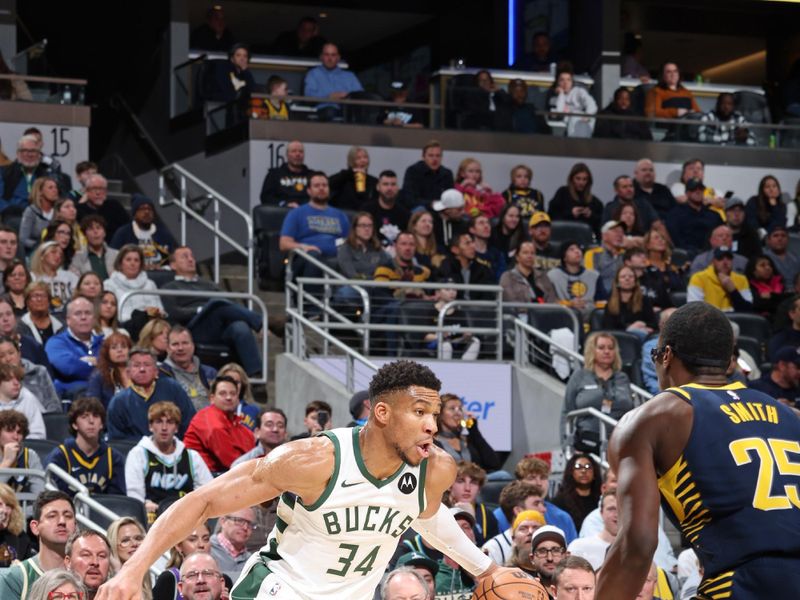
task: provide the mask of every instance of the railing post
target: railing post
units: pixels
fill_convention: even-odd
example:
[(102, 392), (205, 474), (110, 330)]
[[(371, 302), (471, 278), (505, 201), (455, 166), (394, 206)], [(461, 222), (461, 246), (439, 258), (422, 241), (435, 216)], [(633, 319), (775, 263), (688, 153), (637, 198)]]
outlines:
[(215, 196), (213, 204), (214, 208), (214, 279), (215, 283), (219, 284), (220, 278), (220, 239), (218, 234), (220, 230), (220, 216), (219, 201)]
[[(323, 313), (322, 320), (325, 330), (328, 331), (329, 316), (330, 298), (330, 285), (326, 282), (323, 286)], [(328, 338), (326, 336), (323, 340), (323, 351), (326, 356), (329, 354), (330, 347)], [(325, 277), (326, 281), (329, 278)]]
[(355, 368), (353, 356), (347, 354), (345, 358), (346, 362), (346, 388), (348, 392), (352, 393), (355, 391), (354, 376), (354, 372)]
[(496, 360), (501, 361), (503, 357), (503, 314), (502, 295), (502, 291), (498, 291), (496, 298), (497, 323), (496, 323), (498, 331), (497, 339)]
[(181, 183), (180, 187), (181, 197), (181, 219), (180, 223), (181, 229), (181, 241), (182, 245), (186, 245), (187, 241), (186, 238), (186, 216), (187, 194), (187, 186), (186, 177), (181, 173), (180, 178)]

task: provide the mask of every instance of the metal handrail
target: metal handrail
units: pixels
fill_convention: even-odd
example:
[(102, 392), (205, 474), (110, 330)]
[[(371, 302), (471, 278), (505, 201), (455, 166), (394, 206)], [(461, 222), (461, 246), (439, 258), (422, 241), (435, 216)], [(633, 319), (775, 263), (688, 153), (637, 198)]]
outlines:
[[(263, 300), (254, 294), (241, 292), (221, 292), (207, 291), (197, 292), (185, 290), (149, 289), (147, 290), (134, 290), (126, 292), (118, 301), (118, 311), (122, 312), (122, 308), (129, 298), (138, 295), (149, 295), (211, 299), (215, 298), (224, 299), (238, 299), (247, 300), (257, 305), (261, 310), (263, 318), (263, 328), (267, 328), (268, 318), (268, 312)], [(262, 376), (258, 378), (251, 378), (250, 383), (266, 384), (268, 375), (267, 367), (268, 337), (265, 332), (261, 337), (262, 353)]]
[[(456, 331), (460, 329), (454, 326), (444, 327), (444, 321), (447, 311), (457, 306), (478, 307), (486, 306), (497, 309), (497, 327), (493, 328), (468, 327), (467, 331), (471, 333), (480, 333), (484, 331), (497, 336), (496, 355), (497, 361), (502, 360), (502, 350), (503, 346), (501, 342), (502, 338), (502, 302), (488, 301), (458, 300), (454, 300), (444, 304), (437, 315), (437, 328), (436, 332), (437, 340), (437, 358), (441, 359), (443, 350), (443, 333), (451, 331)], [(405, 326), (407, 330), (410, 327)]]
[(84, 79), (80, 79), (56, 77), (37, 76), (20, 74), (0, 74), (0, 80), (22, 81), (40, 83), (62, 84), (69, 85), (88, 85), (88, 80)]
[[(526, 356), (525, 348), (527, 344), (519, 342), (527, 335), (531, 335), (543, 341), (553, 347), (560, 353), (575, 361), (580, 365), (584, 364), (584, 357), (574, 350), (561, 345), (546, 334), (526, 323), (519, 318), (514, 321), (517, 342), (515, 345), (515, 361), (518, 365), (529, 366)], [(650, 392), (640, 387), (633, 383), (629, 383), (631, 391), (634, 396), (634, 405), (639, 405), (653, 396)]]
[[(225, 241), (238, 252), (246, 257), (248, 262), (247, 293), (253, 296), (254, 264), (253, 231), (253, 221), (252, 216), (213, 188), (175, 162), (161, 169), (159, 173), (159, 206), (165, 206), (175, 203), (165, 198), (165, 174), (174, 172), (180, 175), (180, 195), (178, 207), (181, 211), (181, 244), (187, 244), (186, 229), (187, 215), (213, 233), (214, 237), (214, 279), (217, 284), (220, 280), (220, 239)], [(245, 247), (220, 229), (220, 204), (231, 210), (238, 216), (244, 220), (246, 227), (247, 243)], [(187, 198), (187, 180), (204, 190), (213, 202), (214, 208), (214, 215), (213, 222), (209, 221), (201, 214), (189, 206)]]
[[(375, 372), (378, 370), (378, 366), (367, 358), (357, 352), (320, 327), (318, 323), (313, 322), (303, 316), (296, 310), (292, 308), (287, 308), (286, 313), (289, 317), (303, 325), (329, 341), (345, 353), (346, 367), (346, 373), (345, 386), (348, 392), (356, 392), (354, 379), (355, 371), (354, 364), (358, 362)], [(289, 350), (294, 354), (302, 358), (306, 358), (300, 351), (303, 346), (300, 342), (300, 327), (293, 327), (291, 343)]]
[[(570, 440), (574, 439), (575, 429), (575, 421), (581, 417), (592, 417), (597, 419), (600, 429), (600, 455), (593, 455), (604, 468), (608, 469), (609, 465), (606, 459), (606, 455), (608, 440), (607, 427), (615, 427), (619, 422), (606, 414), (592, 407), (577, 409), (566, 414), (565, 427), (566, 438)], [(567, 444), (565, 450), (566, 459), (571, 456), (572, 444)]]
[[(104, 506), (92, 498), (88, 489), (76, 479), (60, 467), (50, 462), (42, 473), (46, 478), (47, 474), (51, 474), (59, 478), (71, 488), (77, 490), (72, 501), (82, 503), (82, 505), (95, 512), (112, 521), (119, 519), (122, 515), (116, 513), (110, 509)], [(89, 518), (89, 517), (76, 510), (76, 520), (84, 526), (106, 535), (107, 531)], [(157, 577), (161, 571), (154, 566), (150, 566), (150, 573)], [(60, 489), (49, 481), (45, 484), (47, 488), (54, 491)], [(169, 561), (169, 555), (166, 553), (161, 556), (166, 560)]]
[[(289, 252), (289, 257), (286, 263), (285, 290), (286, 303), (287, 308), (292, 306), (291, 292), (298, 293), (298, 306), (301, 310), (304, 302), (309, 301), (322, 310), (323, 320), (327, 323), (330, 315), (340, 322), (353, 323), (349, 319), (339, 313), (330, 306), (330, 284), (327, 279), (332, 278), (339, 281), (351, 281), (348, 285), (354, 289), (360, 296), (363, 303), (363, 310), (361, 316), (363, 322), (369, 322), (371, 311), (371, 303), (369, 295), (363, 288), (360, 280), (355, 283), (350, 280), (346, 280), (343, 275), (301, 248), (295, 248)], [(325, 276), (323, 302), (310, 295), (306, 296), (302, 287), (297, 285), (293, 282), (292, 259), (295, 254), (319, 268)], [(365, 354), (368, 350), (370, 341), (369, 330), (359, 331), (362, 338), (362, 347)]]
[[(405, 108), (431, 110), (439, 110), (440, 106), (434, 104), (422, 103), (405, 102), (401, 104), (387, 100), (376, 100), (354, 99), (343, 98), (335, 100), (335, 104), (340, 104), (346, 106), (363, 106), (390, 107), (401, 106)], [(287, 96), (275, 96), (264, 93), (252, 93), (251, 98), (265, 99), (288, 102), (306, 102), (316, 104), (330, 104), (334, 101), (329, 98), (325, 97), (299, 96), (295, 95)]]

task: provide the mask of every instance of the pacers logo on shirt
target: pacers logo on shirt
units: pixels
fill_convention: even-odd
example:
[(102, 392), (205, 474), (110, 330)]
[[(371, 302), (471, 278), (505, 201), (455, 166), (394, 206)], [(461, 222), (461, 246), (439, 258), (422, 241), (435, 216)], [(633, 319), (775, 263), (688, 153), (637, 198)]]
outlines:
[(588, 289), (585, 283), (579, 280), (571, 282), (569, 288), (569, 292), (572, 298), (578, 298), (582, 297), (587, 293)]
[(415, 476), (411, 473), (405, 473), (400, 479), (398, 483), (398, 487), (399, 491), (405, 494), (411, 494), (416, 490), (417, 486), (417, 480)]

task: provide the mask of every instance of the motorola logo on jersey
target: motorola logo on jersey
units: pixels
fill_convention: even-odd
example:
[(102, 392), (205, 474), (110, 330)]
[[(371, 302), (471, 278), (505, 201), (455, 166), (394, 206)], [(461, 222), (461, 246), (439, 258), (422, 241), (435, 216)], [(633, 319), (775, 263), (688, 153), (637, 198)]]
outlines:
[(414, 474), (410, 473), (405, 473), (400, 479), (398, 483), (398, 487), (399, 491), (405, 494), (411, 494), (416, 490), (417, 486), (417, 480)]

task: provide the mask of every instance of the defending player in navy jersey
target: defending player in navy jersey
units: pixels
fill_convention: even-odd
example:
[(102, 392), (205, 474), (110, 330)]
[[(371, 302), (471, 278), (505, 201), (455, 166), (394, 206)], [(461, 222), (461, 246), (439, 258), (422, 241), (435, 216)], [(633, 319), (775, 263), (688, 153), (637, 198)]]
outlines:
[(480, 579), (501, 570), (469, 540), (441, 502), (443, 492), (451, 486), (456, 474), (455, 462), (432, 443), (441, 406), (439, 381), (427, 367), (408, 361), (396, 361), (381, 368), (370, 384), (371, 411), (365, 427), (333, 430), (314, 437), (284, 444), (262, 459), (248, 461), (176, 502), (152, 527), (145, 540), (115, 578), (101, 588), (96, 600), (132, 600), (138, 597), (146, 570), (162, 552), (188, 535), (199, 522), (280, 496), (276, 525), (265, 548), (249, 560), (231, 591), (231, 599), (318, 600), (332, 598), (354, 600), (370, 600), (402, 533), (411, 526), (431, 544)]
[(652, 357), (663, 392), (625, 416), (615, 430), (609, 446), (609, 460), (618, 477), (619, 532), (599, 576), (597, 595), (599, 599), (633, 600), (642, 588), (656, 547), (660, 500), (665, 512), (692, 544), (705, 573), (697, 593), (697, 599), (774, 600), (797, 598), (800, 585), (800, 421), (791, 409), (768, 396), (737, 383), (727, 384), (726, 373), (732, 357), (733, 337), (729, 322), (722, 312), (707, 304), (695, 301), (678, 309), (664, 326)]

